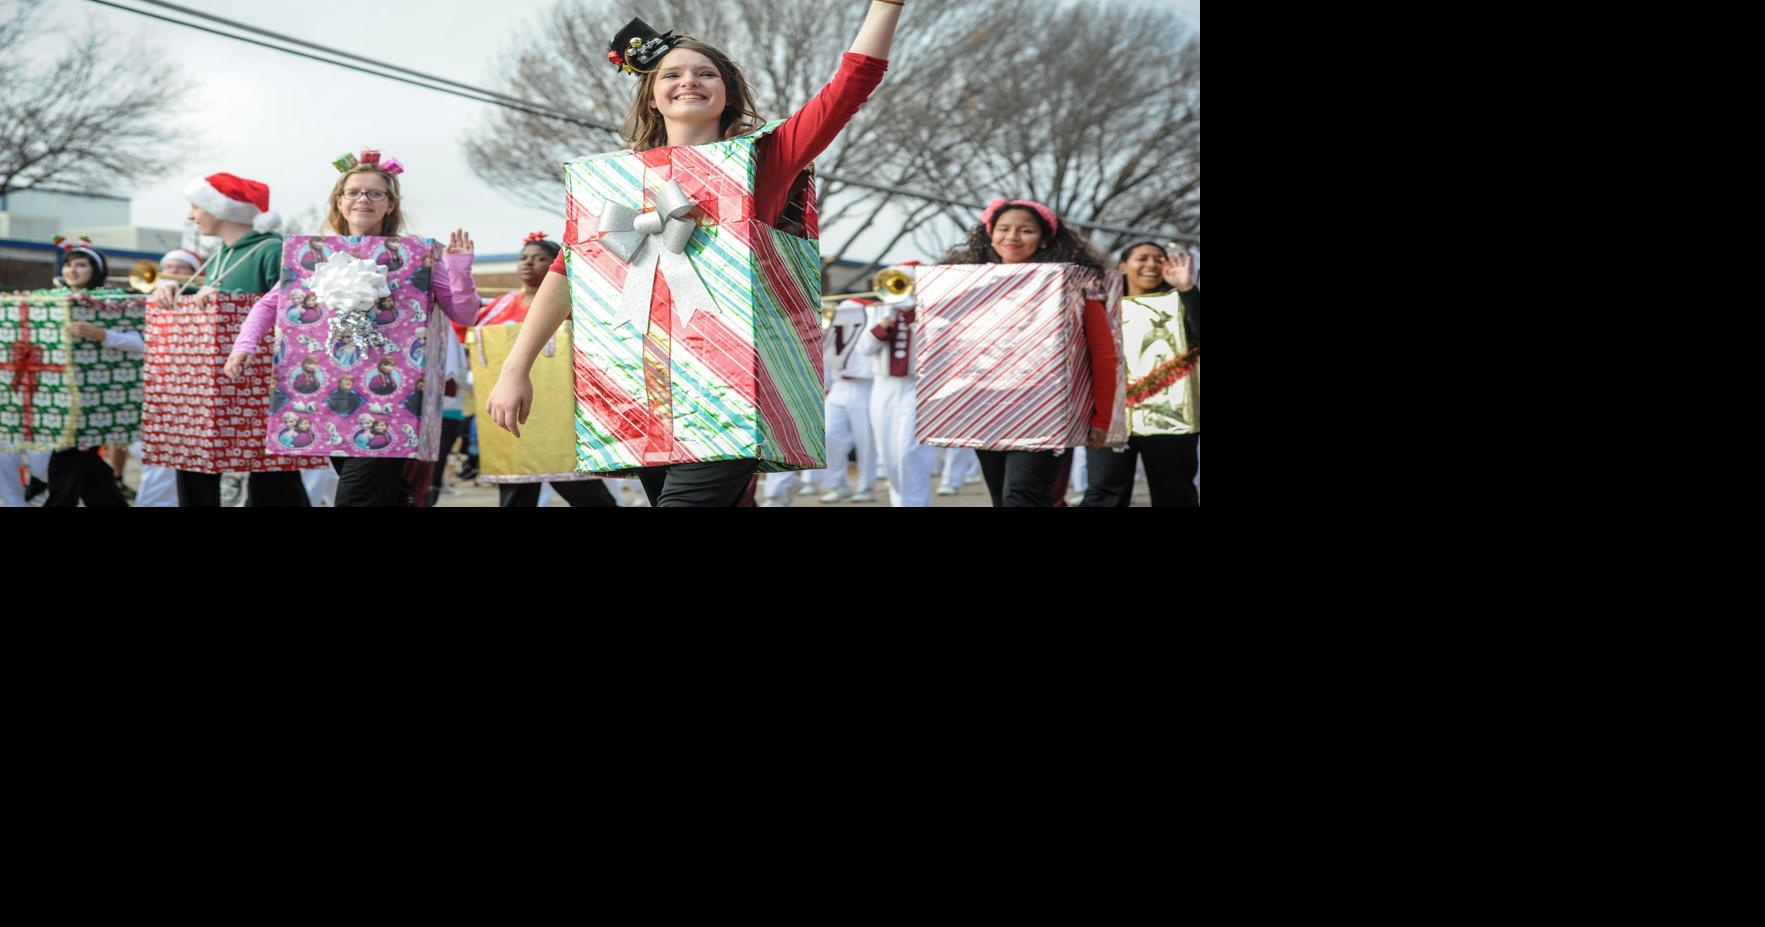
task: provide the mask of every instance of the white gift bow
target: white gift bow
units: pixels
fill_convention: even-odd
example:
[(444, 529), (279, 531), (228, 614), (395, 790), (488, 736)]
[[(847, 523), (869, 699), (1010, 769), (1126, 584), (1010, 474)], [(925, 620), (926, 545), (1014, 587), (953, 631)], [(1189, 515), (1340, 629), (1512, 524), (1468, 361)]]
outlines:
[(607, 201), (599, 218), (600, 244), (628, 265), (626, 282), (615, 313), (615, 322), (629, 322), (647, 329), (656, 269), (660, 268), (673, 296), (673, 315), (678, 329), (685, 329), (696, 311), (715, 309), (715, 305), (684, 252), (698, 226), (687, 217), (698, 204), (671, 180), (656, 192), (657, 209), (643, 212)]

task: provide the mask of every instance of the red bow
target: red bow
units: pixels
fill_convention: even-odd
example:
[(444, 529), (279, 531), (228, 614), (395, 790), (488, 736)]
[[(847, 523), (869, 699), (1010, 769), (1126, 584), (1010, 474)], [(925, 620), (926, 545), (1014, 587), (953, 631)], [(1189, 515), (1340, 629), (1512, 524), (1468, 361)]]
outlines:
[(13, 375), (11, 388), (21, 391), (35, 389), (38, 385), (38, 370), (43, 364), (43, 347), (37, 344), (19, 341), (12, 344), (12, 359)]

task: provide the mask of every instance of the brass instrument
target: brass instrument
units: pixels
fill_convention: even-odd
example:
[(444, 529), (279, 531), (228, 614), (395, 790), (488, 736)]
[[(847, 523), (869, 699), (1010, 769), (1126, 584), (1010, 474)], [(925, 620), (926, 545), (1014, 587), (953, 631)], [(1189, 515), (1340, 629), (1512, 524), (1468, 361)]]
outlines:
[(132, 266), (128, 281), (130, 288), (139, 293), (152, 293), (160, 280), (170, 280), (182, 282), (200, 278), (201, 274), (194, 275), (160, 274), (156, 262), (149, 259), (140, 259)]
[(823, 303), (836, 305), (843, 300), (856, 298), (876, 298), (887, 304), (902, 302), (909, 298), (915, 289), (914, 278), (910, 271), (897, 267), (882, 269), (874, 275), (872, 281), (873, 289), (869, 291), (827, 295), (822, 298)]

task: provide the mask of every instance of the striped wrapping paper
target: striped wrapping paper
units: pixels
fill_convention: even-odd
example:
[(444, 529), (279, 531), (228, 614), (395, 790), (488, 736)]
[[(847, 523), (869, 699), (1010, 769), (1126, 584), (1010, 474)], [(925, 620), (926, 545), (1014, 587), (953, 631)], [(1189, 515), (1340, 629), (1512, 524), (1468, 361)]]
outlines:
[[(805, 237), (794, 237), (755, 218), (753, 191), (757, 175), (756, 141), (782, 123), (773, 123), (758, 133), (710, 144), (598, 155), (566, 163), (567, 255), (574, 325), (577, 466), (579, 471), (614, 474), (642, 467), (701, 461), (758, 459), (761, 473), (825, 467), (822, 350), (819, 308), (821, 281), (812, 182), (805, 189)], [(690, 216), (697, 226), (684, 254), (715, 305), (678, 326), (664, 273), (657, 269), (647, 326), (617, 320), (616, 308), (626, 283), (627, 264), (600, 244), (599, 216), (606, 203), (653, 210), (657, 189), (672, 180), (698, 204)]]
[(916, 269), (919, 357), (916, 440), (929, 445), (994, 450), (1049, 450), (1084, 446), (1091, 400), (1091, 370), (1082, 317), (1087, 294), (1100, 295), (1103, 284), (1096, 272), (1070, 264), (935, 265)]

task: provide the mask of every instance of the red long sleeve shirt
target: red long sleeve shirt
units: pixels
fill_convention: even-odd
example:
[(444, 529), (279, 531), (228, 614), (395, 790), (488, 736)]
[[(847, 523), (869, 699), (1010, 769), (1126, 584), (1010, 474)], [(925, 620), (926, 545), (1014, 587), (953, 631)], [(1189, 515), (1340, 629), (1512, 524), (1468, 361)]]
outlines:
[(1089, 422), (1094, 427), (1105, 429), (1111, 424), (1116, 387), (1116, 376), (1119, 359), (1115, 345), (1115, 340), (1104, 304), (1097, 300), (1086, 300), (1084, 316), (1085, 337), (1089, 347), (1093, 386), (1093, 407)]
[[(797, 176), (831, 144), (883, 79), (888, 64), (886, 60), (849, 52), (843, 55), (840, 67), (834, 79), (803, 107), (757, 145), (759, 163), (755, 194), (756, 217), (769, 225), (776, 226)], [(565, 273), (565, 255), (561, 252), (550, 269), (553, 273)]]

